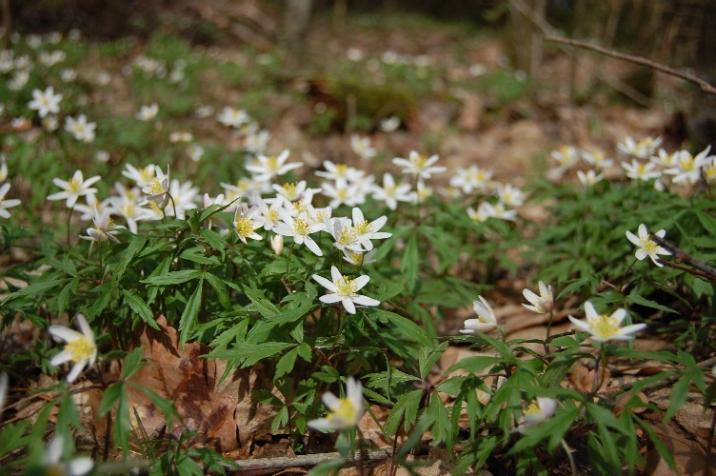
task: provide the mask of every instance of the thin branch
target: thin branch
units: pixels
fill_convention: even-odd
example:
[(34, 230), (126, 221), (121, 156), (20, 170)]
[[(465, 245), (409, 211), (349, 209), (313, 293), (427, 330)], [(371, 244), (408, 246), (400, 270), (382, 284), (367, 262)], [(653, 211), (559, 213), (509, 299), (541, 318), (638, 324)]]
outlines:
[[(265, 458), (235, 461), (236, 469), (242, 472), (256, 472), (256, 474), (266, 472), (272, 472), (288, 468), (303, 467), (312, 467), (329, 460), (337, 459), (341, 459), (340, 453), (336, 452), (329, 453), (321, 453), (293, 456), (295, 457), (283, 457)], [(356, 462), (362, 457), (363, 461), (379, 461), (387, 459), (391, 457), (391, 453), (386, 449), (367, 451), (361, 456), (361, 452), (355, 453), (353, 462)], [(349, 459), (346, 463), (352, 463)]]
[[(679, 248), (663, 239), (653, 234), (650, 237), (658, 244), (669, 251), (675, 259), (692, 267), (697, 271), (696, 273), (692, 272), (692, 274), (698, 274), (716, 283), (716, 268), (708, 264), (693, 257)], [(665, 260), (661, 260), (666, 264), (669, 263)]]
[(574, 39), (549, 34), (544, 38), (548, 41), (556, 43), (589, 50), (600, 53), (613, 58), (645, 66), (668, 75), (674, 76), (697, 85), (704, 92), (708, 94), (716, 95), (716, 88), (705, 80), (690, 73), (667, 66), (646, 58), (639, 56), (623, 53), (586, 42)]

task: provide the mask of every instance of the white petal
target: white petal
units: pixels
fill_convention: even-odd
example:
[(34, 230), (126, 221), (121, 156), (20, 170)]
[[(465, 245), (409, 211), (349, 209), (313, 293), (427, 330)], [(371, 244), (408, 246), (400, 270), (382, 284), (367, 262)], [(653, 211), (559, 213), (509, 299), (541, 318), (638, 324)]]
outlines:
[(588, 323), (585, 322), (577, 319), (572, 316), (568, 316), (570, 321), (581, 330), (586, 332), (590, 332), (591, 334), (591, 328)]
[(77, 339), (83, 337), (83, 335), (76, 331), (71, 329), (64, 326), (56, 325), (51, 325), (48, 329), (49, 332), (53, 337), (69, 342)]
[(333, 393), (329, 392), (325, 392), (322, 396), (322, 400), (325, 405), (332, 411), (338, 410), (339, 405), (339, 400)]
[(88, 324), (84, 315), (82, 314), (77, 314), (76, 318), (79, 326), (83, 334), (90, 339), (94, 340), (94, 334), (91, 328)]
[(377, 300), (363, 295), (357, 295), (352, 298), (353, 302), (356, 304), (363, 306), (376, 306), (380, 304), (380, 301)]
[(51, 359), (50, 364), (51, 365), (56, 367), (57, 366), (61, 365), (66, 362), (70, 361), (72, 357), (72, 353), (69, 351), (61, 351), (61, 352), (57, 354)]
[(346, 311), (350, 314), (355, 314), (356, 310), (353, 301), (350, 299), (346, 298), (342, 300), (342, 304)]
[(618, 309), (612, 313), (611, 317), (617, 320), (618, 324), (621, 324), (627, 314), (627, 312), (624, 308), (620, 308)]
[(356, 292), (357, 291), (363, 288), (369, 282), (370, 278), (368, 275), (363, 275), (356, 278), (352, 281), (352, 282), (355, 287)]
[(67, 375), (66, 379), (68, 383), (73, 383), (81, 373), (84, 369), (87, 363), (86, 359), (76, 363), (73, 367), (68, 375)]
[(331, 294), (327, 294), (319, 297), (319, 300), (324, 303), (329, 304), (333, 304), (341, 301), (345, 298), (344, 297), (339, 295), (340, 294), (332, 293)]
[(336, 266), (331, 266), (331, 279), (332, 279), (334, 283), (338, 281), (342, 278), (342, 276), (340, 272), (337, 268)]
[(311, 277), (322, 286), (332, 292), (336, 292), (337, 290), (336, 285), (335, 287), (334, 283), (323, 277), (316, 274), (315, 274)]
[(328, 419), (324, 418), (317, 419), (311, 420), (307, 423), (308, 427), (320, 431), (331, 431), (335, 429)]
[(82, 476), (90, 472), (94, 466), (94, 463), (92, 459), (88, 457), (78, 457), (69, 462), (69, 470), (70, 476)]
[(588, 320), (596, 318), (599, 315), (593, 305), (590, 301), (586, 301), (584, 305), (585, 309), (585, 314)]

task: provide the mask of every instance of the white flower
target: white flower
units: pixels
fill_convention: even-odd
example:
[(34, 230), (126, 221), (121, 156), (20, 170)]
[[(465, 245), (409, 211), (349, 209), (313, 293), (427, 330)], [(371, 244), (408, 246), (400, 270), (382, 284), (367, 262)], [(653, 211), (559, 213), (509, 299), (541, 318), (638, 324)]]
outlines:
[(41, 119), (42, 127), (48, 132), (53, 132), (57, 130), (59, 126), (59, 122), (57, 116), (49, 115)]
[(374, 249), (368, 252), (355, 251), (348, 249), (343, 250), (343, 259), (347, 262), (356, 266), (362, 266), (370, 264), (375, 262), (375, 255), (377, 251)]
[(84, 142), (92, 142), (95, 138), (96, 123), (88, 122), (85, 115), (81, 114), (76, 118), (69, 116), (66, 118), (65, 125), (65, 130), (71, 133), (75, 139)]
[(340, 399), (330, 392), (327, 392), (322, 395), (322, 400), (329, 410), (328, 414), (323, 418), (311, 420), (307, 423), (309, 427), (320, 431), (327, 431), (346, 430), (354, 427), (358, 424), (363, 413), (362, 385), (351, 377), (347, 379), (346, 391), (347, 397)]
[(82, 314), (77, 314), (76, 318), (80, 329), (81, 333), (67, 327), (59, 325), (53, 325), (49, 327), (50, 334), (57, 340), (61, 340), (65, 342), (64, 349), (52, 358), (50, 362), (51, 366), (58, 366), (70, 361), (74, 364), (70, 372), (67, 376), (67, 382), (72, 383), (86, 367), (94, 365), (97, 355), (97, 349), (93, 332)]
[(325, 181), (322, 185), (322, 194), (332, 199), (329, 204), (331, 208), (336, 208), (342, 205), (352, 206), (358, 203), (357, 196), (358, 198), (358, 191), (356, 187), (351, 185), (346, 181), (341, 179), (332, 184)]
[(349, 314), (355, 314), (356, 310), (355, 305), (364, 306), (378, 306), (380, 302), (372, 298), (358, 294), (358, 291), (364, 287), (370, 280), (369, 276), (363, 275), (351, 280), (343, 276), (335, 266), (331, 266), (331, 281), (316, 274), (311, 275), (313, 279), (330, 292), (320, 297), (320, 301), (327, 304), (332, 304), (340, 302)]
[(371, 143), (371, 139), (368, 137), (361, 137), (355, 133), (351, 138), (350, 144), (352, 149), (361, 159), (366, 160), (372, 159), (377, 154), (376, 149), (372, 147)]
[(244, 148), (249, 152), (255, 154), (260, 154), (264, 153), (268, 145), (269, 140), (271, 135), (268, 130), (263, 129), (258, 131), (249, 131), (246, 135), (244, 139)]
[(93, 195), (97, 193), (97, 189), (90, 187), (95, 183), (100, 180), (100, 176), (94, 176), (85, 180), (81, 171), (77, 170), (68, 182), (57, 178), (52, 179), (54, 184), (64, 190), (50, 195), (46, 198), (51, 201), (58, 200), (66, 200), (66, 205), (69, 209), (74, 206), (79, 198), (85, 196)]
[(517, 188), (513, 186), (509, 185), (499, 185), (498, 187), (497, 194), (499, 201), (503, 204), (510, 207), (517, 207), (521, 206), (524, 202), (524, 192)]
[(550, 157), (557, 163), (558, 169), (561, 173), (562, 172), (571, 168), (576, 164), (579, 158), (579, 150), (572, 146), (563, 146), (557, 150), (551, 152)]
[(478, 296), (478, 300), (473, 302), (473, 309), (477, 316), (477, 318), (464, 320), (464, 328), (459, 331), (464, 334), (473, 334), (477, 332), (489, 332), (497, 327), (497, 320), (492, 309), (487, 301), (482, 296)]
[(299, 162), (291, 163), (286, 163), (290, 154), (289, 150), (284, 150), (277, 156), (271, 156), (259, 155), (256, 160), (246, 166), (247, 170), (254, 174), (254, 179), (258, 181), (269, 181), (276, 177), (284, 174), (294, 169), (301, 167), (303, 164)]
[(157, 115), (159, 110), (159, 107), (157, 103), (153, 103), (149, 105), (144, 105), (140, 107), (140, 110), (136, 113), (136, 118), (141, 121), (150, 121), (154, 119)]
[(631, 164), (625, 163), (621, 164), (625, 171), (627, 176), (633, 180), (637, 180), (646, 181), (659, 178), (662, 174), (654, 169), (654, 164), (649, 162), (640, 162), (636, 160), (632, 160)]
[(371, 240), (377, 240), (389, 238), (393, 234), (386, 232), (380, 232), (380, 229), (384, 226), (387, 221), (387, 217), (384, 215), (371, 222), (366, 221), (363, 214), (359, 208), (355, 207), (352, 210), (352, 229), (355, 234), (355, 241), (366, 251), (373, 249), (373, 246)]
[(73, 82), (77, 77), (77, 73), (74, 69), (68, 68), (66, 68), (61, 71), (60, 76), (63, 81), (68, 82)]
[(660, 166), (669, 168), (674, 167), (678, 165), (679, 157), (682, 152), (689, 153), (686, 151), (677, 151), (670, 153), (663, 149), (659, 149), (657, 156), (652, 156), (651, 161)]
[(386, 173), (383, 177), (383, 187), (373, 185), (373, 197), (375, 200), (384, 201), (391, 210), (395, 210), (397, 207), (397, 202), (411, 202), (413, 198), (410, 185), (402, 183), (396, 186), (394, 178), (391, 174)]
[(48, 87), (43, 91), (36, 89), (32, 91), (33, 99), (27, 104), (30, 109), (38, 111), (38, 115), (42, 118), (50, 114), (58, 114), (60, 110), (59, 108), (59, 104), (63, 96), (60, 94), (55, 94), (53, 87)]
[(174, 215), (174, 208), (176, 208), (176, 218), (181, 219), (185, 219), (186, 211), (196, 209), (199, 198), (199, 192), (190, 181), (182, 182), (178, 180), (172, 180), (170, 185), (168, 194), (174, 201), (173, 205), (169, 211), (170, 215)]
[(650, 157), (663, 140), (659, 137), (655, 138), (647, 137), (637, 142), (630, 137), (626, 137), (623, 142), (618, 144), (617, 147), (620, 152), (628, 156), (633, 156), (640, 159), (646, 159)]
[(191, 132), (183, 131), (175, 131), (170, 134), (169, 137), (170, 142), (175, 143), (190, 143), (193, 139), (193, 135)]
[(187, 153), (190, 159), (194, 162), (198, 162), (203, 157), (204, 153), (204, 148), (200, 145), (195, 143), (191, 143), (187, 149)]
[(241, 206), (236, 208), (233, 223), (234, 230), (237, 234), (240, 240), (245, 244), (247, 243), (247, 239), (261, 240), (264, 238), (255, 231), (263, 226), (263, 225), (254, 218), (258, 214), (258, 210), (248, 210), (246, 206)]
[(85, 234), (79, 237), (83, 239), (94, 242), (99, 242), (109, 240), (116, 242), (119, 242), (118, 238), (115, 236), (121, 227), (118, 226), (113, 223), (110, 216), (111, 210), (107, 208), (101, 207), (96, 209), (92, 217), (93, 224), (94, 226), (87, 229)]
[(281, 255), (283, 251), (284, 245), (284, 236), (276, 234), (270, 238), (270, 245), (273, 252), (277, 255)]
[[(666, 249), (658, 245), (658, 243), (651, 238), (649, 232), (644, 224), (640, 224), (636, 235), (629, 231), (626, 232), (626, 236), (629, 241), (637, 247), (635, 254), (635, 256), (640, 262), (648, 256), (654, 264), (660, 267), (664, 266), (659, 260), (658, 255), (671, 255), (671, 253)], [(667, 232), (662, 229), (653, 234), (659, 238), (663, 238)]]
[(475, 190), (484, 190), (488, 184), (493, 175), (493, 171), (486, 170), (481, 168), (476, 165), (472, 165), (466, 169), (459, 168), (455, 175), (450, 180), (450, 185), (461, 189), (466, 194), (472, 193)]
[(143, 187), (150, 183), (155, 176), (155, 166), (152, 164), (146, 166), (142, 168), (135, 168), (132, 164), (127, 163), (122, 175), (134, 181), (139, 187)]
[(520, 424), (517, 429), (521, 432), (530, 427), (546, 420), (553, 416), (556, 409), (557, 402), (553, 399), (545, 397), (537, 397), (536, 401), (529, 404), (523, 411), (523, 415), (520, 421)]
[(598, 169), (606, 169), (612, 166), (613, 162), (611, 159), (606, 158), (604, 152), (600, 150), (596, 150), (592, 151), (583, 151), (582, 156), (585, 161)]
[(247, 113), (243, 110), (238, 110), (227, 106), (223, 108), (219, 115), (217, 116), (217, 120), (222, 124), (228, 127), (239, 128), (243, 125), (249, 123), (251, 119)]
[(4, 184), (0, 185), (0, 217), (8, 220), (11, 216), (7, 210), (13, 207), (20, 205), (21, 201), (18, 199), (4, 199), (11, 186), (9, 182)]
[(392, 132), (396, 130), (400, 127), (401, 122), (400, 117), (392, 116), (381, 120), (380, 125), (381, 130), (387, 133)]
[(701, 176), (701, 168), (710, 163), (714, 156), (709, 156), (710, 145), (694, 158), (688, 151), (678, 151), (677, 167), (666, 169), (665, 174), (675, 175), (673, 182), (678, 183), (685, 182), (691, 184), (698, 182)]
[(113, 197), (111, 202), (113, 211), (124, 218), (131, 233), (136, 234), (138, 229), (137, 224), (139, 221), (151, 219), (153, 215), (152, 211), (139, 205), (133, 197), (127, 196), (122, 196), (118, 197)]
[(605, 342), (611, 340), (627, 340), (631, 339), (633, 334), (646, 328), (646, 324), (637, 324), (621, 327), (623, 321), (627, 314), (625, 309), (619, 308), (610, 315), (602, 314), (598, 314), (591, 302), (585, 301), (585, 308), (586, 319), (581, 321), (569, 315), (570, 321), (581, 330), (587, 332), (591, 335), (592, 340), (599, 342)]
[(603, 179), (603, 174), (597, 174), (592, 168), (586, 172), (580, 171), (582, 170), (577, 171), (577, 176), (580, 183), (586, 187), (591, 187)]
[(362, 177), (363, 172), (353, 167), (340, 163), (334, 163), (331, 161), (326, 160), (322, 163), (326, 171), (317, 171), (316, 175), (329, 180), (337, 181), (352, 182)]
[[(291, 202), (302, 198), (304, 194), (307, 190), (307, 185), (306, 181), (301, 181), (297, 183), (295, 182), (287, 182), (280, 185), (275, 184), (271, 186), (277, 193), (281, 197), (287, 201)], [(317, 190), (311, 190), (310, 193), (312, 193)]]
[(393, 163), (401, 168), (404, 174), (410, 174), (422, 179), (430, 179), (433, 174), (441, 173), (445, 171), (445, 167), (433, 165), (439, 160), (439, 155), (433, 155), (427, 158), (415, 151), (411, 151), (407, 160), (403, 158), (397, 157), (393, 159)]
[(79, 457), (65, 463), (61, 463), (64, 441), (61, 435), (56, 435), (50, 442), (43, 456), (42, 466), (44, 470), (44, 474), (62, 476), (82, 476), (89, 473), (94, 468), (94, 463), (92, 459), (88, 457)]
[[(137, 183), (141, 188), (143, 193), (147, 196), (147, 200), (155, 203), (161, 208), (163, 208), (168, 200), (168, 195), (170, 183), (169, 169), (165, 175), (159, 166), (153, 166), (152, 168), (153, 176), (143, 184), (138, 181)], [(130, 166), (128, 163), (127, 167), (128, 171)], [(147, 167), (143, 170), (146, 171)]]
[(294, 242), (299, 245), (303, 244), (312, 252), (318, 256), (323, 256), (321, 249), (309, 235), (315, 233), (324, 229), (325, 225), (322, 223), (314, 223), (304, 214), (295, 217), (285, 210), (281, 210), (281, 221), (275, 226), (275, 232), (284, 236), (288, 236), (293, 237)]
[(473, 222), (477, 223), (481, 223), (492, 217), (494, 213), (494, 207), (490, 203), (486, 202), (481, 202), (476, 211), (473, 207), (467, 207), (466, 211), (469, 217)]
[(553, 295), (552, 288), (541, 281), (538, 281), (539, 295), (528, 289), (523, 289), (523, 297), (531, 304), (521, 304), (526, 308), (538, 314), (545, 314), (550, 312), (553, 307)]
[(6, 160), (6, 156), (4, 154), (0, 154), (0, 182), (3, 182), (8, 178), (9, 172)]

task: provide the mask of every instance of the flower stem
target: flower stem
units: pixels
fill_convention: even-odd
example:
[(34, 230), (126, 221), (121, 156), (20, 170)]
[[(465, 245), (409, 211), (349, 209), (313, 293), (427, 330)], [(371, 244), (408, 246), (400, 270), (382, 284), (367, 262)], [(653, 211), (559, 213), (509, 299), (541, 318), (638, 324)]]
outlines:
[(67, 247), (70, 248), (71, 244), (71, 222), (73, 213), (75, 209), (76, 204), (70, 208), (67, 219), (66, 234), (66, 239)]
[(551, 335), (551, 328), (553, 320), (554, 314), (554, 313), (553, 309), (550, 309), (549, 316), (547, 324), (546, 335), (544, 343), (544, 346), (545, 354), (548, 355), (550, 354), (549, 343)]

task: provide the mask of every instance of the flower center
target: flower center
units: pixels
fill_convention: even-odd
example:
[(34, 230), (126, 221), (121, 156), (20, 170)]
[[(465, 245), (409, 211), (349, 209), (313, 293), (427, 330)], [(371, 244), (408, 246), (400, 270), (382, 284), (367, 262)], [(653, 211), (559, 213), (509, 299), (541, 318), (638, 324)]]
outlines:
[(535, 402), (531, 402), (524, 411), (524, 414), (529, 415), (534, 415), (539, 413), (540, 412), (540, 408), (538, 404)]
[(641, 240), (641, 246), (644, 250), (646, 253), (651, 255), (656, 253), (658, 246), (653, 240), (649, 239), (645, 239)]
[(285, 196), (290, 200), (292, 200), (296, 199), (296, 184), (294, 183), (287, 183), (282, 186), (282, 188)]
[(81, 361), (90, 359), (95, 351), (95, 345), (92, 340), (84, 336), (82, 336), (66, 344), (64, 350), (70, 352), (72, 361), (76, 363)]
[(308, 233), (309, 228), (308, 223), (304, 220), (300, 218), (298, 218), (294, 220), (294, 230), (297, 234), (302, 235), (307, 235)]
[(267, 158), (266, 165), (266, 169), (272, 173), (276, 173), (279, 169), (279, 165), (277, 157), (273, 156)]
[(337, 240), (338, 244), (343, 245), (347, 245), (353, 242), (355, 238), (355, 233), (351, 228), (347, 228), (342, 230)]
[(357, 234), (362, 235), (371, 232), (370, 223), (364, 220), (354, 225), (354, 228)]
[(336, 410), (327, 415), (328, 420), (336, 418), (349, 422), (354, 422), (357, 418), (358, 414), (358, 410), (349, 399), (340, 399), (338, 402), (338, 406)]
[(153, 178), (150, 182), (150, 193), (153, 194), (161, 194), (165, 192), (164, 188), (162, 185), (161, 181), (157, 178)]
[(336, 176), (341, 177), (345, 177), (348, 171), (348, 166), (345, 164), (338, 164), (335, 166), (336, 172)]
[(616, 319), (610, 316), (606, 315), (599, 315), (592, 323), (592, 329), (594, 334), (599, 337), (605, 339), (613, 337), (618, 335), (620, 327)]
[(245, 217), (241, 217), (236, 220), (234, 224), (237, 234), (242, 237), (246, 238), (253, 234), (255, 228), (251, 220)]
[(69, 182), (69, 191), (75, 194), (79, 193), (81, 190), (82, 185), (82, 181), (78, 179), (72, 178)]
[(347, 279), (344, 277), (342, 277), (337, 280), (335, 284), (337, 289), (337, 293), (342, 296), (346, 296), (347, 297), (353, 295), (355, 292), (354, 286), (352, 280)]

